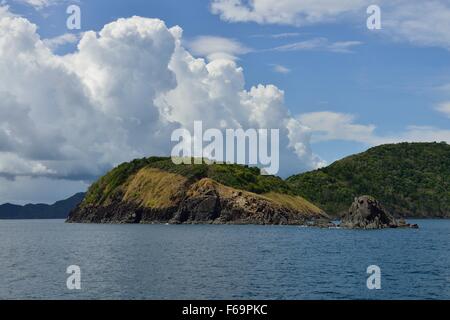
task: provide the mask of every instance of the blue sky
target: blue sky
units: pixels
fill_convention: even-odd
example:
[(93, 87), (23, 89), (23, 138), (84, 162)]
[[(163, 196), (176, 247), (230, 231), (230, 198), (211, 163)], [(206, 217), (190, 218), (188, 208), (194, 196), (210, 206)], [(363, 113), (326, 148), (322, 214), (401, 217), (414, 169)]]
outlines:
[[(367, 14), (362, 9), (358, 18), (347, 21), (299, 27), (274, 24), (264, 25), (252, 22), (230, 23), (211, 13), (209, 1), (178, 1), (174, 0), (154, 1), (133, 0), (129, 1), (114, 0), (110, 1), (92, 0), (79, 3), (82, 10), (82, 30), (100, 30), (105, 24), (122, 17), (140, 16), (163, 19), (168, 26), (180, 25), (184, 31), (184, 38), (189, 40), (204, 35), (232, 38), (248, 47), (259, 51), (239, 56), (238, 64), (244, 67), (247, 87), (259, 83), (274, 84), (286, 92), (286, 104), (293, 114), (320, 111), (330, 111), (355, 114), (358, 123), (366, 125), (374, 124), (379, 135), (390, 134), (395, 135), (412, 125), (449, 128), (449, 119), (433, 109), (449, 95), (438, 88), (450, 82), (450, 53), (446, 48), (420, 45), (389, 39), (383, 30), (367, 30), (366, 25)], [(65, 25), (67, 4), (63, 3), (36, 11), (28, 6), (13, 3), (12, 8), (38, 24), (42, 38), (54, 37), (67, 32)], [(305, 41), (319, 37), (326, 38), (331, 42), (344, 41), (359, 41), (363, 43), (352, 49), (353, 53), (340, 53), (317, 50), (285, 52), (264, 52), (264, 50), (300, 41)], [(315, 151), (329, 163), (348, 154), (365, 150), (368, 146), (362, 143), (336, 140), (315, 144)], [(273, 72), (273, 65), (281, 65), (291, 70), (286, 74)], [(271, 38), (271, 35), (293, 33), (290, 37)]]
[[(311, 129), (311, 147), (314, 153), (328, 163), (378, 144), (402, 141), (450, 140), (449, 126), (450, 106), (450, 50), (449, 24), (431, 20), (450, 18), (450, 8), (445, 1), (432, 0), (428, 8), (429, 14), (420, 11), (420, 1), (410, 1), (408, 6), (401, 7), (405, 2), (401, 0), (392, 2), (379, 1), (382, 14), (383, 30), (369, 30), (366, 26), (367, 15), (365, 0), (354, 0), (355, 7), (327, 9), (327, 1), (321, 0), (324, 4), (323, 12), (333, 12), (322, 15), (322, 8), (290, 10), (296, 2), (292, 0), (280, 0), (280, 8), (271, 8), (271, 14), (286, 18), (286, 22), (271, 18), (263, 9), (252, 8), (241, 1), (238, 10), (227, 11), (229, 0), (213, 0), (223, 6), (212, 10), (212, 1), (202, 0), (193, 1), (159, 0), (58, 1), (9, 0), (4, 2), (12, 13), (21, 15), (38, 26), (38, 33), (42, 39), (51, 39), (71, 32), (66, 29), (66, 7), (72, 3), (78, 3), (82, 13), (82, 32), (91, 30), (100, 31), (106, 23), (135, 15), (163, 20), (169, 28), (178, 24), (183, 30), (183, 45), (197, 56), (207, 56), (211, 37), (220, 37), (218, 41), (229, 40), (239, 48), (232, 52), (236, 63), (244, 69), (246, 90), (257, 84), (273, 84), (285, 92), (285, 104), (292, 116), (298, 118)], [(54, 50), (61, 55), (75, 51), (76, 43), (67, 43)], [(435, 29), (422, 27), (427, 22), (436, 24)], [(208, 41), (199, 44), (198, 40), (206, 36)], [(413, 30), (404, 29), (407, 21)], [(252, 14), (241, 15), (248, 9)]]

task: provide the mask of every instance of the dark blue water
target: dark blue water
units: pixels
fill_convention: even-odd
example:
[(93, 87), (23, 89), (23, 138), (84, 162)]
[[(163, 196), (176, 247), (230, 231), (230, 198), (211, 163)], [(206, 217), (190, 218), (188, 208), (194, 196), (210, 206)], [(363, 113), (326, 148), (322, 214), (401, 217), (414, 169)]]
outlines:
[[(414, 221), (422, 227), (418, 230), (404, 229), (373, 231), (327, 230), (286, 226), (237, 226), (183, 225), (179, 226), (157, 225), (100, 225), (66, 224), (62, 221), (0, 221), (0, 299), (80, 299), (84, 298), (103, 299), (343, 299), (450, 299), (450, 220), (445, 220)], [(366, 270), (369, 265), (379, 265), (382, 273), (382, 290), (368, 290), (366, 286)], [(66, 268), (70, 265), (80, 265), (82, 289), (78, 291), (69, 291), (66, 286)]]

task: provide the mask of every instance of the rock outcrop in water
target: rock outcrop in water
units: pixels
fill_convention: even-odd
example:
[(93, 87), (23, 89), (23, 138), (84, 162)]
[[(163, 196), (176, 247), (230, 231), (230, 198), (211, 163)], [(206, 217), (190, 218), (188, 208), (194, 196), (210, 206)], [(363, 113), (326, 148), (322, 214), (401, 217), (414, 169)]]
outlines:
[(340, 227), (344, 228), (355, 229), (372, 229), (395, 228), (409, 227), (414, 228), (419, 226), (407, 224), (404, 220), (396, 220), (381, 204), (381, 203), (371, 196), (362, 196), (355, 199), (348, 212), (348, 213), (343, 216)]
[(283, 180), (276, 177), (261, 176), (254, 168), (232, 165), (174, 165), (168, 158), (151, 158), (134, 161), (117, 167), (91, 186), (84, 200), (69, 216), (67, 222), (98, 223), (126, 223), (219, 224), (271, 224), (328, 226), (329, 218), (322, 210), (300, 197), (293, 194)]

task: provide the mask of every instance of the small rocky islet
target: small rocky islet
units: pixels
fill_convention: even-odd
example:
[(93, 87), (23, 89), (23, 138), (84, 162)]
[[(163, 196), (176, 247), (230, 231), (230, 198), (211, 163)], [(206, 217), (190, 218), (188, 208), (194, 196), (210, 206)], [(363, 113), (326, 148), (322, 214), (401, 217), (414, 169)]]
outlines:
[(403, 219), (395, 219), (383, 206), (380, 202), (373, 197), (365, 195), (367, 196), (356, 197), (349, 210), (342, 218), (340, 226), (341, 228), (354, 229), (373, 229), (396, 228), (418, 228), (418, 224), (409, 224)]

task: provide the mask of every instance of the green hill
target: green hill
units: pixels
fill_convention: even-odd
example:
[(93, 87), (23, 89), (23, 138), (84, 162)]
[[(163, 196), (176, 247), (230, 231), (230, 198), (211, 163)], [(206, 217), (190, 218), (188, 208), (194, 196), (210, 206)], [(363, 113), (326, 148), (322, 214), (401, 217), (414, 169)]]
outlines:
[(351, 156), (336, 162), (326, 168), (290, 177), (287, 181), (294, 189), (296, 193), (318, 205), (329, 214), (337, 216), (348, 210), (350, 205), (355, 197), (368, 194), (378, 199), (396, 216), (411, 217), (450, 217), (450, 145), (443, 143), (405, 143), (377, 146), (363, 153)]
[(260, 175), (259, 169), (246, 166), (226, 164), (174, 165), (170, 158), (150, 157), (122, 164), (109, 172), (90, 187), (84, 200), (69, 216), (68, 222), (136, 223), (204, 223), (303, 224), (312, 219), (328, 219), (327, 215), (320, 209), (296, 194), (287, 182), (278, 177)]
[(159, 169), (164, 172), (171, 173), (185, 177), (189, 181), (196, 181), (205, 178), (209, 178), (227, 186), (259, 194), (268, 193), (273, 191), (290, 194), (294, 194), (294, 190), (282, 179), (278, 177), (260, 175), (260, 170), (257, 168), (233, 164), (193, 165), (174, 165), (170, 158), (164, 157), (149, 157), (151, 158), (136, 159), (131, 162), (122, 164), (112, 170), (91, 186), (85, 198), (84, 204), (102, 204), (110, 198), (114, 197), (116, 193), (121, 193), (123, 184), (132, 176), (144, 168), (150, 168)]

